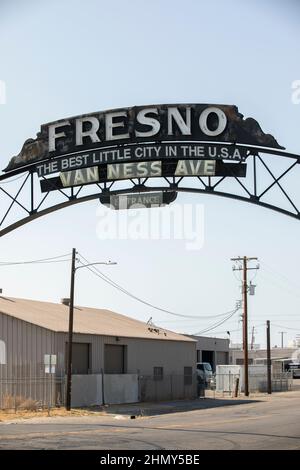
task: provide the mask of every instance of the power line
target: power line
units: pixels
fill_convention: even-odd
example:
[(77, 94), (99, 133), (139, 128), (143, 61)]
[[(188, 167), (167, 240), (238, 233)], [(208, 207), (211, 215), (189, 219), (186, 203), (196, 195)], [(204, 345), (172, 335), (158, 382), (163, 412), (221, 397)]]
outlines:
[(265, 328), (266, 327), (265, 323), (264, 323), (257, 325), (252, 325), (256, 328), (255, 329), (263, 328), (261, 327)]
[(241, 273), (239, 276), (238, 274), (238, 278), (235, 271), (233, 271), (233, 274), (236, 280), (238, 280), (240, 283), (242, 280)]
[(67, 259), (63, 260), (58, 260), (39, 262), (35, 262), (13, 263), (0, 263), (0, 267), (6, 267), (18, 265), (26, 265), (31, 264), (29, 265), (40, 264), (51, 264), (56, 263), (69, 262), (70, 260), (71, 259)]
[[(241, 330), (241, 328), (234, 329), (230, 329), (229, 327), (229, 329), (221, 331), (214, 332), (214, 334), (218, 334), (227, 333), (229, 331), (231, 333), (240, 332)], [(265, 322), (264, 324), (258, 325), (254, 325), (255, 329), (260, 329), (258, 328), (264, 327), (265, 329)]]
[(36, 260), (32, 260), (15, 262), (8, 262), (6, 261), (0, 262), (0, 266), (9, 266), (16, 265), (33, 264), (53, 262), (62, 262), (69, 261), (69, 259), (62, 260), (58, 260), (61, 258), (65, 258), (66, 256), (70, 256), (70, 252), (66, 254), (57, 256), (49, 258), (40, 259)]
[(231, 312), (226, 312), (222, 314), (210, 316), (198, 316), (186, 315), (173, 312), (154, 305), (149, 302), (142, 299), (131, 293), (120, 286), (113, 281), (109, 278), (103, 275), (101, 275), (99, 271), (95, 272), (93, 268), (87, 267), (91, 272), (100, 278), (104, 281), (124, 294), (141, 303), (156, 310), (160, 311), (164, 313), (172, 315), (177, 317), (193, 319), (202, 319), (213, 318), (222, 316), (226, 315)]
[[(178, 323), (182, 323), (197, 324), (201, 322), (201, 319), (206, 320), (209, 318), (215, 318), (212, 316), (208, 317), (202, 317), (198, 319), (198, 318), (193, 319), (193, 318), (180, 319), (176, 320), (171, 320), (167, 319), (163, 320), (155, 320), (156, 323), (173, 323), (177, 324)], [(229, 313), (231, 312), (226, 312)]]
[[(207, 319), (212, 318), (223, 317), (227, 315), (233, 311), (231, 311), (216, 315), (204, 316), (197, 316), (180, 314), (157, 306), (133, 294), (118, 284), (110, 278), (95, 267), (87, 267), (91, 272), (116, 289), (135, 300), (149, 307), (167, 314), (169, 314), (177, 317), (193, 319)], [(85, 262), (90, 263), (81, 253), (78, 253), (82, 258)], [(81, 263), (83, 262), (79, 260)]]
[[(233, 329), (228, 329), (226, 330), (214, 332), (214, 335), (228, 333), (226, 332), (232, 333), (240, 331), (240, 329), (236, 329), (232, 330)], [(205, 335), (206, 334), (202, 335), (205, 336)]]
[(272, 322), (272, 326), (277, 326), (275, 327), (282, 328), (292, 330), (300, 331), (300, 329), (298, 328), (294, 328), (281, 325), (273, 323)]
[(216, 324), (212, 325), (212, 326), (200, 331), (196, 333), (193, 334), (196, 336), (205, 333), (214, 329), (223, 324), (231, 318), (239, 309), (240, 308), (236, 308), (234, 311), (223, 320), (219, 322)]
[(287, 283), (294, 286), (298, 291), (299, 289), (300, 285), (296, 283), (290, 279), (282, 273), (276, 270), (276, 269), (269, 265), (264, 262), (263, 261), (263, 266), (264, 264), (266, 270), (270, 273), (279, 277), (280, 277)]
[(262, 277), (268, 282), (272, 284), (277, 288), (279, 287), (279, 288), (284, 290), (289, 293), (299, 298), (300, 297), (293, 286), (289, 286), (282, 283), (283, 282), (278, 279), (274, 278), (273, 279), (261, 273)]
[[(262, 318), (262, 316), (267, 318), (272, 317), (278, 317), (282, 318), (283, 314), (269, 313), (270, 314), (263, 313), (262, 315), (256, 314), (251, 317), (252, 319), (256, 318), (258, 319)], [(295, 317), (299, 318), (299, 314), (293, 313), (284, 313), (284, 318), (289, 317)], [(286, 320), (281, 320), (284, 321)]]

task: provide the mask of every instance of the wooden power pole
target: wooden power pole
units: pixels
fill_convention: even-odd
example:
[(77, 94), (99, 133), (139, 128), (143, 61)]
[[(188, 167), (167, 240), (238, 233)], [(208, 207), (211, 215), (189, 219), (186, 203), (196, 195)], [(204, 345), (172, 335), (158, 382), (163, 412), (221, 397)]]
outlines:
[(75, 272), (76, 250), (74, 247), (72, 251), (71, 276), (70, 288), (69, 311), (69, 322), (68, 341), (68, 345), (67, 368), (67, 375), (66, 398), (66, 410), (70, 411), (71, 407), (71, 399), (72, 377), (72, 353), (73, 331), (73, 326), (74, 304), (74, 294), (75, 276)]
[(249, 396), (249, 384), (248, 363), (248, 310), (247, 287), (248, 289), (247, 282), (247, 259), (244, 255), (243, 260), (243, 332), (244, 354), (244, 390), (245, 396)]
[(249, 396), (249, 385), (248, 352), (248, 293), (247, 274), (248, 270), (254, 269), (258, 269), (258, 266), (254, 268), (248, 267), (248, 262), (253, 260), (257, 260), (257, 257), (250, 257), (244, 256), (242, 257), (232, 258), (231, 261), (243, 263), (241, 265), (232, 269), (243, 271), (242, 293), (243, 299), (243, 340), (244, 362), (244, 390), (245, 396)]
[(282, 331), (279, 332), (279, 333), (281, 336), (281, 346), (282, 350), (284, 346), (284, 334), (286, 334), (286, 332)]

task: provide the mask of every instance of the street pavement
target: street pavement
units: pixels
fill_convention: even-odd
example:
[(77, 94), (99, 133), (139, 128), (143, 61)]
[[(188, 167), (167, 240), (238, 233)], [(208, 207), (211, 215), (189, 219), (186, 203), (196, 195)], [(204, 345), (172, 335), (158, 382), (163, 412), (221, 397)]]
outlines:
[(200, 409), (195, 408), (195, 400), (189, 409), (188, 403), (181, 407), (179, 412), (172, 412), (130, 419), (130, 415), (120, 415), (69, 417), (59, 417), (24, 419), (0, 423), (0, 449), (81, 449), (130, 450), (134, 449), (151, 450), (174, 449), (178, 450), (227, 449), (233, 450), (248, 449), (300, 449), (300, 390), (257, 397), (252, 400), (227, 400), (226, 406), (211, 407), (211, 400), (199, 400)]

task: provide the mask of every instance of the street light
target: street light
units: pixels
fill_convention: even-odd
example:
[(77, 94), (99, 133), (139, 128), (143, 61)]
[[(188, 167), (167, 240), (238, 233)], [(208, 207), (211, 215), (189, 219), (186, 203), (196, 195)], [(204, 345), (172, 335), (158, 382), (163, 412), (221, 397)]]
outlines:
[(99, 262), (91, 263), (79, 266), (75, 268), (75, 271), (81, 268), (83, 268), (96, 265), (117, 265), (117, 262), (113, 262), (110, 261), (106, 262)]
[(72, 250), (71, 279), (70, 291), (69, 312), (69, 318), (68, 341), (68, 350), (67, 373), (66, 401), (66, 410), (71, 411), (71, 398), (72, 376), (72, 351), (73, 329), (74, 300), (75, 274), (78, 269), (96, 265), (115, 265), (118, 263), (109, 261), (107, 262), (102, 262), (90, 263), (75, 267), (76, 257), (76, 250), (74, 247)]

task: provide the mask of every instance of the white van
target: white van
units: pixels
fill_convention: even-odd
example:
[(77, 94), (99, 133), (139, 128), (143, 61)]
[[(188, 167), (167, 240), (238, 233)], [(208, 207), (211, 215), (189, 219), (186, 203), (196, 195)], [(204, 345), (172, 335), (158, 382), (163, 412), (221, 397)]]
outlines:
[(204, 362), (200, 362), (198, 363), (197, 364), (197, 373), (199, 380), (206, 384), (205, 385), (205, 386), (209, 385), (212, 380), (213, 376), (213, 372), (210, 363)]

